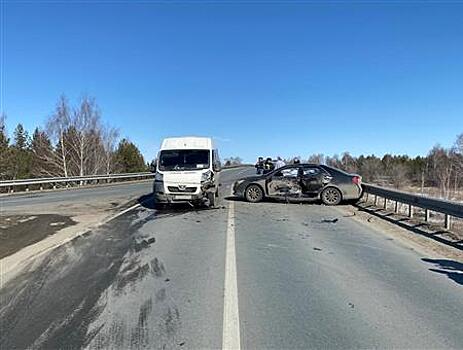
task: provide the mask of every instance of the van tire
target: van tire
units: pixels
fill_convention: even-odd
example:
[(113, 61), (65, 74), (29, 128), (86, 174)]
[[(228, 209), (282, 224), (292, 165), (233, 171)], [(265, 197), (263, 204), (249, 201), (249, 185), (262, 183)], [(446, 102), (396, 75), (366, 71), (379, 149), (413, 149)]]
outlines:
[(216, 193), (217, 192), (211, 192), (207, 194), (207, 197), (209, 201), (209, 208), (213, 208), (216, 207), (217, 198)]

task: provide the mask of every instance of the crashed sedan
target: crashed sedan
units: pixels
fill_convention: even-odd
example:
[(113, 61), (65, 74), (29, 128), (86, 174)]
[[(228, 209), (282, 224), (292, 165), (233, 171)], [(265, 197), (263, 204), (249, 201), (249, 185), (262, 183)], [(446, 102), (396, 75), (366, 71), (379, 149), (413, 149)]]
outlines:
[(344, 201), (357, 200), (362, 196), (361, 178), (359, 175), (347, 173), (339, 169), (324, 165), (308, 164), (296, 164), (282, 167), (264, 175), (250, 177), (238, 180), (234, 183), (233, 190), (234, 195), (253, 203), (259, 202), (267, 198), (289, 201), (313, 201), (320, 200), (326, 205), (337, 205)]

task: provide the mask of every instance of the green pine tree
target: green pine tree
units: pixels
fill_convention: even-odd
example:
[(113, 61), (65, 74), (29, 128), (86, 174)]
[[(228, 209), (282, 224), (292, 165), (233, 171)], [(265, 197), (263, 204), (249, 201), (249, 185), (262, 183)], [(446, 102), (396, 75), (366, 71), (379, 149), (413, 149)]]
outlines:
[(30, 147), (30, 142), (28, 134), (21, 123), (19, 123), (16, 128), (14, 132), (14, 143), (10, 150), (12, 156), (11, 161), (12, 168), (11, 169), (13, 179), (27, 178), (31, 177), (31, 169), (32, 153)]
[(119, 144), (115, 154), (116, 162), (118, 166), (118, 171), (122, 173), (139, 172), (147, 171), (147, 169), (143, 156), (135, 144), (126, 139), (122, 139)]
[(9, 140), (8, 136), (6, 132), (6, 124), (5, 126), (6, 115), (2, 114), (0, 117), (0, 179), (4, 180), (10, 178), (9, 163), (10, 163)]

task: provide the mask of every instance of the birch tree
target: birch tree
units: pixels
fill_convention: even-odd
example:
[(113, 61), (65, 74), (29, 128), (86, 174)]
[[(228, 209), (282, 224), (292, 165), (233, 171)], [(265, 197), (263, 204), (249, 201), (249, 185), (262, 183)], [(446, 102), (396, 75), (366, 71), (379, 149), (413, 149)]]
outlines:
[[(70, 147), (72, 147), (77, 158), (74, 162), (78, 169), (78, 175), (82, 176), (91, 173), (95, 173), (95, 166), (98, 163), (94, 161), (95, 150), (98, 146), (99, 137), (97, 136), (100, 131), (100, 113), (94, 99), (87, 96), (84, 96), (81, 101), (79, 107), (75, 109), (71, 122), (74, 132), (70, 140)], [(89, 169), (91, 165), (93, 169)]]
[(61, 95), (56, 105), (55, 111), (49, 118), (46, 126), (48, 134), (52, 140), (55, 140), (58, 145), (57, 150), (60, 152), (57, 154), (59, 161), (57, 164), (60, 170), (62, 176), (69, 177), (68, 167), (69, 169), (69, 146), (65, 139), (65, 135), (71, 124), (71, 114), (68, 100), (65, 95)]

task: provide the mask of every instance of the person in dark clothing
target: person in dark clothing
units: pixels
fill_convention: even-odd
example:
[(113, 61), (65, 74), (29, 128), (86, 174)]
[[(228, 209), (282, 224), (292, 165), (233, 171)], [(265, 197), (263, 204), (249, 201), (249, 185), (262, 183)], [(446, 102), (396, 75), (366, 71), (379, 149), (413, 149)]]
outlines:
[(263, 157), (259, 157), (255, 165), (256, 171), (256, 172), (258, 175), (263, 174), (264, 168), (264, 159)]
[(271, 158), (267, 158), (264, 163), (264, 168), (263, 173), (265, 174), (273, 170), (274, 168), (274, 164)]

